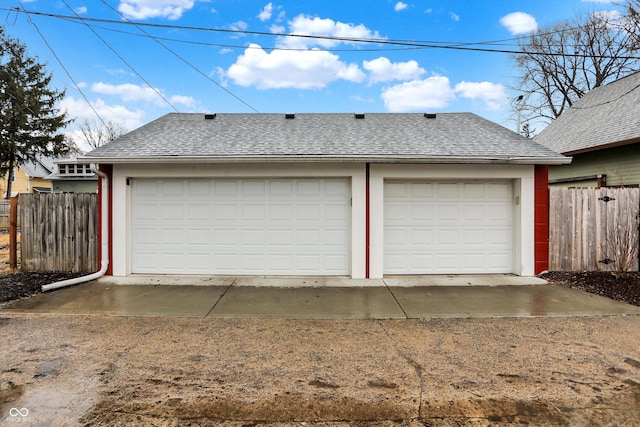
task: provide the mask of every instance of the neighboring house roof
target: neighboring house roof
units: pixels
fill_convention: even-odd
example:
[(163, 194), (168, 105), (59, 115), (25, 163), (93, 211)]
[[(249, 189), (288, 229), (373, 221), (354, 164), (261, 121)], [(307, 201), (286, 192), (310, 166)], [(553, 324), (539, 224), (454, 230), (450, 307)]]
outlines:
[(37, 156), (35, 161), (31, 161), (20, 163), (19, 165), (24, 171), (27, 176), (34, 178), (46, 178), (55, 168), (53, 161), (53, 159), (45, 157)]
[(631, 143), (640, 142), (640, 71), (608, 84), (591, 90), (568, 109), (538, 135), (533, 140), (563, 154), (572, 154)]
[(416, 114), (374, 113), (359, 115), (341, 113), (295, 114), (294, 118), (286, 118), (286, 114), (215, 114), (171, 113), (122, 136), (111, 142), (84, 155), (80, 161), (107, 163), (241, 161), (286, 160), (331, 161), (341, 160), (362, 161), (401, 161), (455, 163), (498, 163), (553, 164), (568, 163), (570, 159), (517, 134), (497, 124), (470, 113), (439, 113), (435, 115)]

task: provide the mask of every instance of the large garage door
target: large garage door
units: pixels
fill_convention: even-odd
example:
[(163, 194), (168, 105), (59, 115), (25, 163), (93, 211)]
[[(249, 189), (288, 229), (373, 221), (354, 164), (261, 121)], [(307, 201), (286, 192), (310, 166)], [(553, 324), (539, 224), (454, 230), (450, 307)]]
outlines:
[(513, 191), (511, 182), (454, 182), (384, 181), (384, 274), (448, 274), (511, 273), (513, 269)]
[(310, 275), (348, 275), (350, 270), (350, 182), (346, 179), (200, 179), (144, 180), (132, 180), (132, 273), (177, 274)]

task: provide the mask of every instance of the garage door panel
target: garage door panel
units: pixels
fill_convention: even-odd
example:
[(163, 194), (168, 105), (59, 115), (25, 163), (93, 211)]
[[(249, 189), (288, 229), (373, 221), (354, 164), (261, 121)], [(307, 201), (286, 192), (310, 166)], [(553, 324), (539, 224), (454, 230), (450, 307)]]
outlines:
[(513, 199), (511, 182), (483, 182), (479, 181), (451, 182), (384, 181), (384, 274), (444, 274), (467, 273), (509, 273), (513, 271)]
[(237, 197), (238, 190), (237, 188), (238, 182), (234, 181), (214, 181), (214, 189), (216, 200), (225, 196), (233, 198)]
[[(347, 275), (350, 269), (350, 183), (348, 179), (332, 179), (236, 179), (133, 180), (132, 201), (132, 220), (133, 244), (132, 269), (133, 273), (218, 274), (324, 274)], [(169, 256), (173, 261), (165, 265), (162, 260)], [(185, 192), (178, 196), (177, 189), (181, 189)]]
[(322, 209), (319, 204), (310, 204), (302, 204), (298, 205), (296, 213), (296, 220), (303, 221), (311, 221), (315, 222), (319, 220)]

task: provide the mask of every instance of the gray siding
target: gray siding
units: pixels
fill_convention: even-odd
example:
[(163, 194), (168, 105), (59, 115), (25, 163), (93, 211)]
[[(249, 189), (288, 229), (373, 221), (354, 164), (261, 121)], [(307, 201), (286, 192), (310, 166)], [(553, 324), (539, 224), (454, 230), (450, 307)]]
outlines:
[(596, 187), (596, 180), (580, 181), (571, 181), (571, 178), (590, 176), (602, 174), (606, 175), (607, 186), (640, 186), (640, 143), (621, 147), (613, 148), (575, 155), (570, 165), (550, 166), (549, 171), (549, 180), (567, 179), (569, 181), (550, 185), (557, 186), (588, 187)]
[(61, 180), (53, 181), (53, 193), (61, 193), (65, 192), (74, 193), (98, 193), (98, 184), (97, 180), (87, 180), (77, 181), (73, 180), (65, 181)]

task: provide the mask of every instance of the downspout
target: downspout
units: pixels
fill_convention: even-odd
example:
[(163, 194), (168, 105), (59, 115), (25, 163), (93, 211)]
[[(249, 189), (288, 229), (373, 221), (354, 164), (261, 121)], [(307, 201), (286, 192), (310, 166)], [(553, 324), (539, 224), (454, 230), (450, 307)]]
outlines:
[(66, 280), (56, 282), (42, 286), (42, 291), (44, 292), (95, 280), (103, 276), (107, 271), (109, 264), (109, 223), (108, 219), (109, 211), (108, 195), (109, 183), (108, 175), (100, 171), (97, 164), (91, 164), (91, 170), (100, 177), (102, 186), (100, 194), (102, 199), (101, 208), (102, 212), (101, 219), (101, 269), (97, 272), (88, 275)]
[(365, 261), (365, 276), (367, 279), (370, 278), (370, 163), (366, 163), (366, 171), (365, 175), (366, 183), (365, 204), (366, 202), (365, 219), (365, 244), (366, 248)]

